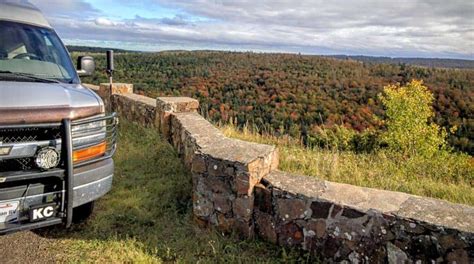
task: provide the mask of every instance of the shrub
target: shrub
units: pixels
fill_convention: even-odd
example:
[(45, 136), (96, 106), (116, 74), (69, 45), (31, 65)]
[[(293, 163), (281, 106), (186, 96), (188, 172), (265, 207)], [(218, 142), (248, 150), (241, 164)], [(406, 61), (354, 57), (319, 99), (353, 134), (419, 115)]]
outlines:
[(307, 145), (310, 147), (317, 147), (325, 149), (329, 149), (348, 150), (350, 149), (350, 143), (352, 139), (356, 132), (352, 130), (342, 126), (335, 126), (331, 128), (319, 128), (308, 136), (308, 141)]
[(432, 105), (434, 98), (432, 93), (424, 86), (422, 81), (413, 80), (405, 86), (395, 85), (389, 85), (384, 87), (384, 94), (379, 96), (386, 109), (386, 118), (387, 131), (382, 135), (382, 139), (387, 143), (390, 149), (401, 153), (405, 156), (411, 156), (420, 155), (430, 157), (446, 146), (445, 140), (447, 135), (446, 131), (430, 121), (434, 115)]
[(378, 133), (372, 130), (367, 130), (362, 132), (358, 132), (352, 129), (341, 126), (336, 126), (329, 128), (319, 128), (307, 136), (306, 145), (311, 148), (317, 147), (325, 149), (345, 151), (353, 151), (358, 153), (367, 152), (372, 152), (379, 148)]

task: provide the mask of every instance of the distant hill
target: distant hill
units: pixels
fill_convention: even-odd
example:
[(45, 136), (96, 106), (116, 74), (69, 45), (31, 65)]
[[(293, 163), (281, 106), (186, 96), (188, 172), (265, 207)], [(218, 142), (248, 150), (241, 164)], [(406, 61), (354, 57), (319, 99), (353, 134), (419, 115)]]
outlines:
[(360, 56), (334, 55), (332, 56), (327, 56), (339, 59), (360, 61), (366, 63), (375, 63), (398, 64), (404, 64), (420, 66), (428, 67), (445, 68), (474, 68), (474, 60), (451, 59), (435, 58), (407, 58), (397, 57), (393, 58), (389, 57), (382, 57)]
[[(474, 69), (474, 60), (451, 59), (435, 58), (421, 58), (385, 57), (367, 56), (359, 55), (355, 56), (341, 55), (329, 55), (321, 57), (328, 57), (345, 60), (351, 60), (360, 61), (366, 63), (399, 64), (403, 64), (427, 67), (442, 68), (453, 68)], [(112, 48), (94, 47), (81, 46), (67, 45), (69, 52), (79, 52), (102, 53), (112, 49), (115, 53), (140, 53), (140, 51), (136, 51)], [(162, 54), (175, 53), (186, 53), (186, 50), (169, 50), (165, 51), (157, 52)], [(218, 52), (229, 53), (224, 51), (200, 50), (200, 52)], [(308, 57), (312, 55), (304, 55)], [(268, 54), (274, 54), (273, 52)]]
[(121, 49), (112, 48), (94, 47), (81, 46), (67, 45), (67, 50), (68, 48), (69, 52), (83, 52), (98, 53), (102, 53), (107, 51), (108, 50), (112, 50), (116, 53), (136, 53), (140, 51), (133, 51)]

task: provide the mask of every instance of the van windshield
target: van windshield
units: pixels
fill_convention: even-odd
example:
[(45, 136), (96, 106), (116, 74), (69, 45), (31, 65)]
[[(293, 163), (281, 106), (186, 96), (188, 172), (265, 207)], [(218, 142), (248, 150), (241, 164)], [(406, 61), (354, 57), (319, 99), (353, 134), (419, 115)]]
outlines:
[[(20, 80), (24, 80), (27, 75), (41, 80), (41, 78), (68, 83), (78, 83), (78, 78), (76, 72), (73, 66), (68, 53), (60, 40), (54, 31), (50, 29), (24, 24), (6, 21), (0, 21), (0, 80), (7, 78), (10, 80), (16, 76)], [(6, 72), (9, 76), (5, 77)]]

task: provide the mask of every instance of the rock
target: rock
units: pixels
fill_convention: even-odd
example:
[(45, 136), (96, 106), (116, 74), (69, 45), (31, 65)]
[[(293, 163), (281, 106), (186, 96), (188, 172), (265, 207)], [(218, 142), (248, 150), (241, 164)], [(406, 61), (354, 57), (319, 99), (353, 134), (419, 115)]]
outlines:
[(346, 207), (343, 209), (342, 216), (349, 218), (360, 218), (366, 215), (362, 212), (351, 208)]
[(192, 169), (191, 169), (193, 173), (204, 173), (207, 171), (207, 167), (206, 162), (203, 156), (199, 155), (194, 155), (192, 162)]
[(121, 83), (113, 83), (112, 86), (108, 83), (101, 83), (100, 85), (99, 92), (101, 95), (114, 94), (132, 94), (133, 92), (133, 84)]
[(247, 195), (251, 194), (251, 191), (253, 187), (250, 181), (250, 174), (246, 172), (241, 171), (237, 171), (235, 181), (235, 185), (237, 194), (242, 195)]
[(419, 256), (419, 257), (427, 260), (430, 259), (434, 259), (438, 258), (441, 254), (441, 250), (442, 251), (437, 239), (433, 236), (425, 235), (422, 235), (418, 236), (412, 237), (412, 250), (410, 254)]
[(235, 220), (236, 219), (224, 217), (226, 216), (222, 214), (217, 214), (217, 218), (218, 224), (217, 226), (218, 230), (224, 233), (231, 233), (235, 224)]
[(209, 175), (212, 176), (216, 177), (217, 176), (225, 176), (225, 168), (221, 162), (213, 160), (210, 160), (208, 164), (207, 170)]
[(311, 219), (313, 220), (309, 220), (307, 226), (305, 227), (309, 230), (310, 230), (314, 231), (317, 238), (322, 238), (325, 236), (326, 232), (326, 224), (325, 220), (319, 219), (315, 220)]
[(264, 161), (261, 159), (256, 159), (248, 164), (247, 167), (248, 172), (254, 173), (258, 173), (264, 169)]
[(331, 236), (327, 236), (327, 237), (324, 242), (324, 244), (322, 248), (322, 253), (325, 258), (330, 259), (334, 258), (341, 245), (341, 240), (337, 238)]
[(288, 222), (292, 220), (303, 218), (305, 217), (306, 205), (304, 201), (300, 199), (294, 198), (288, 198), (290, 199), (282, 198), (278, 198), (277, 201), (278, 214), (281, 220), (285, 222)]
[(334, 218), (338, 217), (343, 209), (343, 207), (337, 204), (334, 204), (331, 211), (331, 217)]
[(304, 240), (303, 231), (299, 226), (294, 223), (289, 223), (284, 225), (280, 226), (279, 231), (279, 237), (278, 235), (279, 244), (285, 246), (293, 246), (301, 244)]
[(235, 173), (235, 171), (234, 167), (230, 166), (227, 166), (225, 169), (225, 176), (230, 177), (234, 177)]
[(422, 234), (425, 232), (425, 228), (421, 225), (417, 223), (413, 222), (407, 222), (405, 223), (404, 224), (404, 230), (407, 232), (414, 234)]
[(350, 261), (351, 264), (357, 264), (361, 263), (360, 256), (357, 252), (354, 251), (350, 253), (348, 257)]
[(209, 193), (210, 189), (208, 185), (207, 187), (207, 179), (203, 177), (199, 177), (199, 175), (197, 175), (193, 174), (193, 187), (194, 191), (200, 194), (200, 195), (204, 195), (205, 193)]
[(407, 254), (400, 249), (391, 243), (389, 241), (387, 244), (387, 253), (388, 263), (391, 264), (403, 264), (407, 263), (408, 259), (408, 258)]
[(216, 213), (210, 213), (212, 214), (208, 217), (208, 221), (211, 226), (216, 226), (218, 225), (218, 221)]
[(272, 196), (271, 190), (267, 189), (264, 185), (259, 184), (255, 186), (255, 204), (258, 210), (265, 213), (273, 213)]
[(248, 239), (253, 238), (254, 234), (254, 226), (250, 223), (246, 221), (236, 219), (234, 223), (235, 230), (240, 237)]
[(232, 191), (230, 185), (225, 179), (226, 178), (218, 177), (213, 177), (209, 176), (206, 181), (207, 181), (207, 186), (209, 186), (213, 192), (218, 193), (222, 193), (230, 195), (231, 191)]
[(198, 100), (187, 97), (158, 97), (157, 100), (157, 107), (162, 111), (178, 113), (181, 112), (196, 112), (199, 107), (199, 101), (196, 101)]
[(215, 210), (223, 214), (226, 214), (232, 210), (231, 201), (230, 202), (229, 196), (222, 194), (218, 193), (214, 193), (213, 196), (214, 206)]
[(469, 257), (467, 252), (463, 249), (457, 249), (447, 254), (446, 261), (449, 263), (455, 263), (459, 264), (464, 263), (469, 263)]
[(451, 249), (461, 248), (465, 248), (467, 246), (465, 242), (459, 239), (454, 237), (454, 234), (450, 234), (452, 235), (445, 235), (440, 237), (439, 241), (440, 245), (444, 251), (447, 251)]
[(252, 215), (253, 211), (253, 204), (254, 200), (253, 197), (244, 196), (242, 197), (236, 198), (233, 205), (233, 210), (234, 214), (236, 217), (246, 221), (249, 221)]
[(332, 203), (321, 201), (314, 201), (311, 203), (312, 217), (317, 219), (320, 218), (322, 219), (326, 219), (329, 215), (330, 210), (333, 205)]
[(206, 217), (210, 216), (213, 211), (213, 203), (208, 199), (196, 193), (194, 194), (193, 195), (193, 211), (194, 215), (195, 215), (202, 218), (202, 217)]
[(255, 216), (256, 226), (257, 231), (260, 237), (261, 237), (268, 241), (273, 243), (277, 243), (277, 239), (276, 226), (274, 220), (271, 215), (261, 212), (257, 212)]

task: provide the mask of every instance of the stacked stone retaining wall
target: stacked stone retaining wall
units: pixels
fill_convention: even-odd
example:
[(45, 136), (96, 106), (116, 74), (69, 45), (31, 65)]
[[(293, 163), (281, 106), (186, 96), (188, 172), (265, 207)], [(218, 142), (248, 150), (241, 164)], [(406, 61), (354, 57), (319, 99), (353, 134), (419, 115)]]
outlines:
[(113, 85), (103, 84), (99, 87), (89, 86), (104, 98), (107, 109), (116, 111), (122, 117), (148, 127), (155, 127), (177, 150), (192, 173), (193, 189), (193, 214), (198, 225), (205, 227), (214, 227), (225, 233), (235, 233), (245, 238), (258, 237), (283, 246), (300, 248), (311, 252), (325, 262), (378, 263), (474, 263), (474, 207), (396, 192), (386, 191), (319, 180), (313, 177), (301, 176), (278, 171), (278, 151), (275, 147), (228, 138), (196, 112), (200, 103), (194, 99), (182, 97), (160, 97), (155, 99), (133, 94), (133, 86), (121, 84)]

